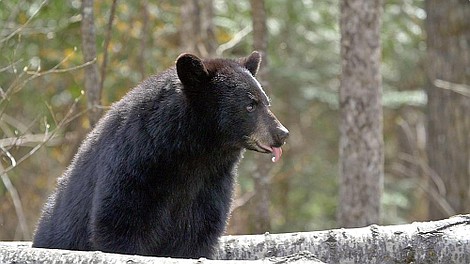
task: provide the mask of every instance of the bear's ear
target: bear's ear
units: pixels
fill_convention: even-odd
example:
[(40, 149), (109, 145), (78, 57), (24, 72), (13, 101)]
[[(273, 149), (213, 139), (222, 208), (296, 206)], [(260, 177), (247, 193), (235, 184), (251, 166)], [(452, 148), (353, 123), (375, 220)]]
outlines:
[(253, 76), (256, 76), (257, 72), (258, 72), (261, 61), (261, 55), (258, 51), (254, 51), (247, 57), (242, 58), (238, 61), (247, 69), (248, 69)]
[(192, 87), (199, 85), (207, 81), (209, 75), (207, 70), (201, 59), (194, 55), (186, 53), (184, 53), (177, 57), (176, 66), (177, 74), (179, 78), (183, 85), (186, 85)]

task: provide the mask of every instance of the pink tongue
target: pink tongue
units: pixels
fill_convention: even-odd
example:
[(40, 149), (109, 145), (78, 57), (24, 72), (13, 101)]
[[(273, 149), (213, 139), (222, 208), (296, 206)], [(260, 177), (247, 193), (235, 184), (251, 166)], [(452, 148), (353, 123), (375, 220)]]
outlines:
[(276, 162), (280, 160), (282, 153), (282, 149), (277, 147), (272, 147), (272, 151), (274, 155), (273, 159), (272, 157), (272, 162)]

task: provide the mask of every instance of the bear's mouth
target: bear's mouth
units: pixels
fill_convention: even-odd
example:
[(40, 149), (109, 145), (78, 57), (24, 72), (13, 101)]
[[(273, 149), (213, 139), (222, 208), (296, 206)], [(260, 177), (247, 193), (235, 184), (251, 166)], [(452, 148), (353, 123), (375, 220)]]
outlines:
[(273, 153), (272, 162), (276, 162), (279, 161), (282, 155), (282, 147), (268, 146), (258, 142), (256, 142), (256, 146), (262, 151), (257, 150), (257, 151), (265, 153)]

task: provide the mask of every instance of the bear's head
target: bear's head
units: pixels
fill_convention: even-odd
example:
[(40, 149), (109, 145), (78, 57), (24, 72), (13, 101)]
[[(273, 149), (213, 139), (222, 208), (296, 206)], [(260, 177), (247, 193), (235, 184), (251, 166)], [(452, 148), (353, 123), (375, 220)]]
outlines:
[(221, 59), (213, 59), (203, 60), (192, 54), (181, 54), (176, 61), (176, 68), (177, 74), (183, 86), (182, 90), (189, 101), (210, 110), (215, 115), (210, 115), (216, 124), (217, 132), (223, 139), (224, 145), (229, 147), (244, 148), (264, 153), (273, 153), (273, 162), (278, 161), (283, 153), (281, 148), (289, 134), (288, 130), (284, 127), (270, 110), (270, 100), (255, 77), (258, 71), (261, 60), (261, 54), (255, 51), (251, 55), (237, 60)]

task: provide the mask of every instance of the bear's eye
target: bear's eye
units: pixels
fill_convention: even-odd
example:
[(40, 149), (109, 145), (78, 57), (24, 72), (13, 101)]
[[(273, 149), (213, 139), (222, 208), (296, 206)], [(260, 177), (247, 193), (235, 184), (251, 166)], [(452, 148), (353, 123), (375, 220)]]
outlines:
[(252, 102), (248, 105), (246, 106), (246, 110), (251, 113), (252, 112), (256, 109), (256, 104), (254, 101)]

